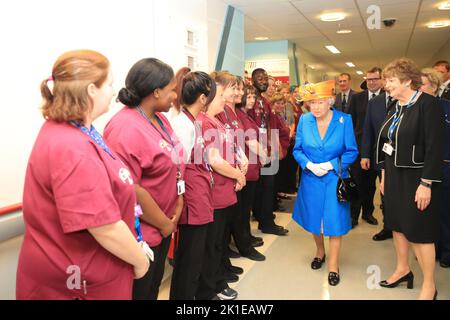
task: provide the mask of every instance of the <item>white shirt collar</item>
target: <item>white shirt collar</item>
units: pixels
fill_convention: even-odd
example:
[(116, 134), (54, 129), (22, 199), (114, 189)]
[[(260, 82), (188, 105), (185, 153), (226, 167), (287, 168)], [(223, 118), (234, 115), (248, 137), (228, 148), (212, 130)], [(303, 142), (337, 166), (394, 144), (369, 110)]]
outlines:
[(341, 97), (343, 98), (344, 93), (347, 99), (348, 98), (350, 93), (350, 89), (349, 89), (346, 91), (341, 92)]
[(381, 90), (381, 89), (382, 88), (378, 89), (379, 90), (375, 92), (371, 92), (372, 91), (368, 90), (368, 100), (371, 100), (372, 96), (373, 93), (375, 93), (375, 96), (378, 96), (380, 94)]
[(441, 85), (439, 91), (438, 96), (441, 96), (446, 87), (450, 84), (450, 79), (448, 80)]

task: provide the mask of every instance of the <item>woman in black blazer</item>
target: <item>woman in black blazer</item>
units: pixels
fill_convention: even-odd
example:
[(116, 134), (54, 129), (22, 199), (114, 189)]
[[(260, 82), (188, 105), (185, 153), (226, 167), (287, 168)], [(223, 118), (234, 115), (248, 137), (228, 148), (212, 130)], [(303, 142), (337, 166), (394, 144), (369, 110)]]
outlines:
[(419, 91), (421, 84), (421, 72), (413, 61), (403, 58), (390, 63), (383, 72), (383, 76), (386, 80), (386, 86), (393, 98), (398, 100), (397, 104), (389, 113), (380, 130), (377, 145), (377, 162), (383, 162), (382, 178), (380, 188), (385, 197), (385, 221), (387, 228), (392, 229), (397, 257), (396, 271), (386, 280), (379, 283), (382, 287), (392, 288), (403, 282), (407, 282), (407, 287), (412, 289), (414, 277), (408, 262), (408, 248), (411, 243), (423, 273), (423, 283), (419, 299), (435, 299), (437, 294), (434, 278), (435, 260), (435, 243), (439, 238), (439, 221), (440, 183), (442, 179), (444, 141), (445, 135), (443, 118), (444, 114), (436, 98), (428, 94)]

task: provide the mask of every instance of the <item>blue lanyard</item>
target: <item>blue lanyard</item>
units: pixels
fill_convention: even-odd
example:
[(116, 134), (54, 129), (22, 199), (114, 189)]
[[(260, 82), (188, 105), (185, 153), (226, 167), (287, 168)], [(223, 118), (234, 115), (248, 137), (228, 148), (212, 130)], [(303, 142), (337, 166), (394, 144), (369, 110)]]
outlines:
[(137, 241), (139, 242), (143, 241), (143, 238), (141, 230), (141, 226), (140, 222), (139, 217), (143, 214), (142, 209), (139, 204), (136, 204), (134, 209), (135, 213), (135, 221), (134, 225), (137, 236)]
[[(177, 183), (181, 178), (181, 172), (180, 161), (179, 156), (176, 149), (175, 150), (175, 145), (169, 133), (162, 122), (156, 114), (155, 113), (155, 117), (158, 123), (164, 132), (167, 136), (169, 141), (173, 148), (173, 150), (177, 156), (178, 161), (177, 162)], [(144, 112), (140, 106), (138, 106), (137, 109), (138, 111), (150, 124), (162, 137), (162, 138), (166, 140), (164, 136), (156, 127), (147, 116)]]
[[(403, 107), (401, 105), (399, 110), (399, 102), (397, 102), (396, 107), (396, 113), (395, 113), (393, 121), (390, 126), (388, 132), (388, 138), (391, 144), (393, 140), (392, 140), (394, 132), (401, 120), (403, 115), (402, 114)], [(408, 103), (405, 107), (405, 109), (407, 109), (411, 107), (415, 98), (419, 92), (420, 91), (416, 91), (415, 93)]]
[(91, 125), (91, 129), (90, 130), (86, 127), (75, 121), (71, 121), (71, 123), (87, 135), (99, 146), (106, 152), (114, 159), (116, 158), (114, 156), (104, 141), (102, 137), (98, 131), (97, 131), (93, 125)]

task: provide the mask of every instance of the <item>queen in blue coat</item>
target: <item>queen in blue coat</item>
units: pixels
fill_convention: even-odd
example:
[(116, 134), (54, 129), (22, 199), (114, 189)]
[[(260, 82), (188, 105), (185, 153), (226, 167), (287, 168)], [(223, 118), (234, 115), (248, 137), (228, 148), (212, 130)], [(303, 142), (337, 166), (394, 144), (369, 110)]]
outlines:
[(295, 145), (293, 155), (303, 170), (297, 198), (294, 206), (293, 219), (306, 230), (312, 233), (317, 247), (316, 255), (311, 264), (312, 269), (320, 269), (325, 260), (324, 236), (330, 236), (329, 278), (329, 285), (336, 285), (340, 282), (338, 261), (341, 241), (343, 236), (351, 229), (350, 204), (337, 201), (337, 190), (339, 162), (341, 158), (342, 174), (343, 178), (348, 177), (348, 167), (357, 159), (358, 151), (353, 129), (351, 116), (331, 108), (333, 102), (332, 93), (334, 86), (334, 81), (326, 81), (313, 85), (309, 85), (300, 89), (302, 100), (309, 104), (311, 112), (302, 116), (298, 125)]

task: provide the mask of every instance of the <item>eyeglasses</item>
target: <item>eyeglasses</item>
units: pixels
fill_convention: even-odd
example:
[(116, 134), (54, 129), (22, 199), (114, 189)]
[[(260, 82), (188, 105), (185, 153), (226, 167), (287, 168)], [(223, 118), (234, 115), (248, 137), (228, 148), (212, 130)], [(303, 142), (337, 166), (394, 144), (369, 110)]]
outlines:
[(377, 81), (382, 79), (380, 78), (370, 78), (366, 80), (369, 81), (367, 82), (371, 81), (374, 82), (372, 81)]

